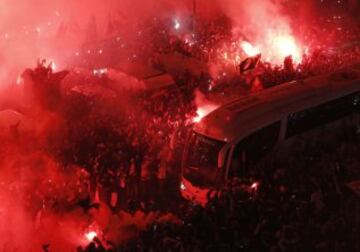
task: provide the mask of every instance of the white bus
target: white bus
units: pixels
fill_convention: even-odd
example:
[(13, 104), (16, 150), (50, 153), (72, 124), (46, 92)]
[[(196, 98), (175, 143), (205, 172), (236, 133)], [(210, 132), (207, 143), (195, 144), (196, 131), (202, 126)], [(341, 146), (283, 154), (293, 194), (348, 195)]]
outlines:
[(181, 195), (185, 198), (202, 204), (206, 202), (210, 190), (215, 191), (223, 186), (226, 181), (234, 177), (244, 176), (251, 167), (259, 162), (263, 162), (268, 157), (273, 157), (284, 153), (300, 141), (308, 141), (321, 133), (328, 133), (323, 135), (331, 136), (330, 130), (337, 130), (346, 123), (356, 126), (360, 125), (358, 122), (357, 113), (360, 108), (360, 64), (335, 73), (314, 77), (301, 81), (290, 82), (243, 97), (219, 108), (202, 119), (199, 123), (195, 124), (186, 144), (183, 156), (181, 182), (180, 187)]

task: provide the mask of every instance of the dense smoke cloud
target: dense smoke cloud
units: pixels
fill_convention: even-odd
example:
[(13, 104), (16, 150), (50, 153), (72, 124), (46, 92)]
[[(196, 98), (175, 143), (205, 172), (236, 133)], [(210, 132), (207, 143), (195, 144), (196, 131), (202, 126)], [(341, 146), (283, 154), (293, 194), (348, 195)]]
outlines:
[[(77, 49), (83, 41), (85, 36), (87, 26), (92, 17), (95, 17), (97, 28), (100, 34), (104, 32), (109, 18), (115, 18), (123, 24), (130, 25), (130, 24), (152, 16), (172, 15), (177, 12), (181, 13), (190, 9), (191, 5), (191, 1), (150, 0), (126, 0), (122, 1), (110, 0), (85, 0), (69, 1), (57, 0), (53, 1), (41, 0), (17, 0), (15, 5), (12, 0), (2, 0), (0, 3), (0, 64), (3, 66), (0, 70), (0, 79), (1, 83), (0, 87), (4, 87), (5, 83), (15, 82), (17, 76), (21, 70), (30, 65), (34, 65), (37, 58), (46, 58), (50, 60), (55, 60), (59, 68), (65, 68), (66, 56)], [(56, 36), (62, 23), (66, 25), (70, 35), (64, 40), (58, 41)]]
[[(282, 1), (264, 0), (245, 1), (239, 0), (212, 0), (208, 1), (202, 0), (194, 1), (190, 0), (182, 1), (160, 0), (84, 0), (70, 1), (56, 0), (52, 1), (42, 0), (18, 0), (15, 5), (12, 0), (1, 0), (0, 5), (0, 62), (2, 66), (0, 73), (1, 86), (5, 86), (4, 79), (8, 82), (15, 82), (17, 76), (24, 67), (34, 64), (37, 58), (45, 58), (56, 61), (58, 68), (65, 68), (67, 59), (71, 53), (76, 52), (86, 36), (91, 18), (96, 21), (94, 27), (100, 35), (105, 33), (106, 27), (109, 19), (115, 19), (121, 24), (128, 26), (151, 17), (168, 17), (172, 18), (184, 16), (192, 13), (195, 8), (198, 16), (224, 14), (232, 20), (234, 27), (234, 36), (246, 37), (263, 51), (272, 47), (274, 36), (292, 36), (292, 31), (290, 27), (288, 18), (282, 13)], [(57, 35), (62, 24), (66, 24), (67, 37), (59, 41)], [(272, 57), (272, 55), (263, 55), (267, 57)]]
[(128, 19), (139, 19), (148, 17), (150, 15), (154, 16), (161, 15), (168, 11), (181, 11), (191, 6), (191, 1), (150, 0), (124, 0), (120, 1), (114, 0), (82, 0), (72, 1), (56, 0), (52, 1), (40, 0), (18, 0), (15, 5), (12, 0), (2, 0), (0, 3), (0, 17), (2, 21), (0, 24), (0, 30), (9, 29), (25, 26), (38, 25), (52, 21), (56, 19), (71, 19), (81, 23), (87, 22), (90, 16), (95, 16), (100, 19), (112, 15), (118, 14)]
[(283, 58), (287, 56), (291, 53), (295, 59), (300, 58), (302, 53), (298, 43), (294, 37), (294, 33), (291, 26), (291, 19), (284, 12), (284, 1), (264, 0), (243, 1), (235, 0), (226, 0), (221, 1), (221, 5), (226, 15), (232, 20), (234, 36), (239, 37), (244, 37), (251, 42), (258, 48), (259, 48), (266, 60), (270, 60), (275, 63), (282, 63)]
[[(11, 0), (1, 0), (0, 5), (0, 63), (2, 67), (0, 71), (0, 79), (2, 83), (0, 87), (5, 85), (4, 82), (15, 82), (17, 76), (23, 68), (34, 64), (37, 58), (45, 58), (56, 61), (58, 69), (65, 68), (69, 55), (75, 52), (83, 42), (88, 31), (90, 20), (95, 20), (94, 28), (99, 35), (104, 34), (109, 19), (115, 19), (121, 24), (129, 27), (136, 22), (153, 17), (166, 17), (175, 18), (192, 14), (194, 8), (198, 16), (224, 14), (232, 20), (235, 38), (244, 37), (252, 42), (263, 52), (273, 50), (273, 44), (278, 42), (273, 39), (277, 37), (289, 44), (294, 44), (290, 21), (282, 12), (283, 1), (263, 0), (246, 1), (238, 0), (212, 0), (208, 1), (202, 0), (194, 1), (190, 0), (182, 1), (160, 0), (124, 0), (120, 1), (114, 0), (85, 0), (69, 1), (57, 0), (53, 1), (39, 0), (18, 0), (15, 5)], [(62, 24), (66, 25), (67, 37), (60, 40), (57, 36)], [(268, 58), (273, 58), (270, 52), (262, 56)]]
[(241, 1), (237, 0), (225, 0), (221, 1), (221, 5), (225, 13), (231, 18), (234, 23), (234, 27), (238, 29), (241, 28), (241, 32), (256, 39), (260, 39), (264, 35), (264, 31), (270, 29), (276, 28), (288, 30), (290, 29), (287, 19), (282, 13), (281, 5), (279, 1), (265, 0)]
[[(102, 206), (98, 212), (85, 214), (76, 200), (84, 195), (72, 195), (78, 185), (76, 180), (83, 169), (79, 167), (67, 167), (56, 154), (59, 146), (66, 145), (69, 139), (85, 146), (88, 142), (83, 140), (95, 138), (95, 130), (101, 132), (109, 131), (108, 138), (116, 142), (115, 152), (119, 153), (117, 136), (122, 134), (132, 140), (131, 135), (153, 128), (157, 129), (161, 123), (161, 130), (146, 140), (152, 144), (157, 140), (163, 138), (167, 140), (160, 117), (173, 119), (158, 110), (160, 116), (153, 116), (145, 111), (143, 103), (136, 103), (129, 95), (130, 91), (144, 90), (144, 83), (116, 70), (106, 68), (108, 78), (115, 82), (104, 85), (91, 85), (85, 77), (94, 75), (94, 69), (73, 69), (62, 83), (63, 89), (68, 84), (68, 89), (88, 96), (97, 95), (101, 96), (97, 102), (91, 101), (92, 111), (87, 113), (87, 104), (82, 108), (76, 108), (77, 103), (68, 103), (64, 111), (71, 110), (71, 114), (66, 116), (36, 110), (31, 102), (24, 106), (29, 108), (28, 121), (19, 114), (0, 114), (0, 202), (0, 251), (11, 251), (15, 246), (22, 251), (29, 251), (29, 243), (38, 248), (49, 242), (53, 249), (57, 244), (66, 246), (87, 245), (88, 239), (83, 245), (84, 233), (90, 224), (90, 219), (95, 219), (100, 225), (100, 230), (116, 230), (120, 232), (129, 226), (134, 225), (141, 229), (161, 216), (156, 215), (144, 216), (140, 213), (134, 217), (125, 213), (119, 218), (110, 214), (110, 210)], [(55, 61), (58, 70), (66, 68), (68, 54), (76, 52), (84, 41), (91, 23), (101, 37), (105, 32), (109, 18), (118, 20), (122, 28), (128, 26), (126, 31), (133, 32), (131, 25), (151, 17), (168, 17), (182, 21), (191, 15), (194, 7), (198, 16), (213, 14), (224, 14), (233, 21), (233, 37), (247, 40), (261, 51), (265, 57), (271, 57), (274, 40), (289, 47), (281, 56), (281, 61), (288, 51), (292, 52), (293, 34), (289, 19), (283, 11), (281, 2), (272, 0), (197, 0), (195, 7), (192, 0), (12, 0), (0, 0), (0, 89), (15, 80), (25, 68), (33, 66), (39, 57)], [(221, 104), (210, 101), (206, 94), (196, 90), (194, 96), (194, 104), (198, 108), (192, 122), (198, 122)], [(25, 104), (26, 100), (14, 92), (26, 85), (17, 85), (13, 93), (0, 91), (0, 105), (6, 99), (14, 103), (18, 100)], [(92, 143), (95, 147), (88, 153), (95, 162), (89, 161), (89, 166), (99, 161), (93, 154), (106, 148), (101, 137), (98, 143), (96, 138)], [(111, 121), (122, 130), (123, 122), (137, 122), (138, 131), (134, 131), (131, 125), (120, 133), (114, 130), (107, 120)], [(68, 209), (59, 209), (52, 211), (52, 196), (62, 202), (71, 202)], [(69, 162), (81, 163), (76, 155), (78, 150), (76, 146), (63, 146), (60, 152), (72, 151), (74, 155)], [(60, 37), (59, 30), (63, 23), (67, 28), (67, 35)], [(22, 142), (17, 137), (24, 127), (27, 131)], [(106, 235), (124, 239), (126, 232)], [(88, 113), (89, 120), (75, 118)], [(137, 138), (127, 145), (140, 145)], [(50, 149), (54, 155), (36, 149)], [(199, 64), (195, 61), (193, 69), (200, 70)], [(175, 100), (173, 107), (182, 110)], [(69, 251), (64, 247), (55, 251)], [(115, 91), (125, 96), (114, 96)], [(136, 114), (137, 120), (128, 119)], [(44, 201), (34, 202), (33, 197)], [(190, 63), (186, 60), (185, 64), (189, 67)], [(162, 149), (167, 151), (167, 145)], [(83, 78), (81, 71), (85, 71)]]

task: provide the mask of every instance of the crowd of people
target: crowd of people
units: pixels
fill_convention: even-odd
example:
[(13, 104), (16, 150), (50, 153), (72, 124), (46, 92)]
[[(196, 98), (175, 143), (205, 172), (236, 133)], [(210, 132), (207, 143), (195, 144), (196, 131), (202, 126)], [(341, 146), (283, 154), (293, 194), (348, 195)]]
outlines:
[[(358, 151), (358, 135), (353, 131), (350, 138), (343, 137), (341, 142), (334, 144), (336, 150), (329, 150), (323, 146), (308, 146), (285, 164), (275, 164), (263, 171), (262, 166), (251, 175), (259, 180), (260, 187), (249, 192), (242, 189), (243, 180), (235, 181), (217, 198), (213, 199), (205, 208), (183, 203), (178, 197), (178, 184), (182, 151), (188, 130), (196, 113), (195, 90), (203, 93), (205, 97), (243, 95), (252, 92), (255, 78), (264, 88), (325, 73), (332, 72), (357, 62), (360, 58), (359, 47), (355, 46), (330, 53), (322, 47), (304, 56), (301, 63), (295, 64), (289, 56), (280, 67), (261, 61), (256, 68), (256, 76), (248, 76), (238, 71), (230, 75), (222, 74), (222, 79), (205, 72), (195, 76), (183, 70), (173, 74), (176, 84), (176, 88), (153, 93), (146, 93), (111, 90), (111, 82), (106, 75), (89, 77), (86, 81), (110, 89), (114, 96), (107, 96), (100, 94), (86, 94), (74, 91), (73, 86), (61, 91), (58, 82), (67, 74), (57, 75), (43, 63), (26, 75), (35, 86), (31, 87), (38, 108), (37, 112), (26, 112), (36, 120), (45, 116), (50, 119), (46, 126), (50, 128), (31, 147), (43, 151), (67, 170), (76, 169), (76, 180), (60, 188), (50, 181), (47, 185), (46, 201), (42, 192), (33, 196), (30, 201), (37, 202), (34, 217), (40, 208), (64, 210), (59, 204), (72, 205), (86, 209), (100, 206), (92, 204), (101, 202), (109, 206), (115, 215), (121, 208), (133, 211), (138, 208), (145, 212), (157, 209), (177, 212), (183, 224), (165, 223), (151, 224), (145, 231), (139, 232), (137, 237), (120, 245), (95, 238), (86, 248), (79, 247), (78, 251), (226, 251), (248, 250), (261, 251), (269, 248), (273, 251), (324, 250), (332, 248), (336, 251), (355, 251), (360, 249), (357, 239), (359, 233), (358, 198), (345, 184), (350, 180), (358, 177), (360, 171), (352, 170)], [(187, 32), (179, 32), (173, 26), (173, 20), (152, 19), (134, 31), (135, 43), (118, 42), (120, 49), (116, 55), (126, 52), (130, 60), (162, 68), (158, 61), (159, 55), (176, 53), (208, 63), (217, 63), (224, 58), (224, 44), (234, 45), (231, 41), (231, 23), (224, 15), (209, 21), (196, 20), (192, 17), (181, 24)], [(85, 66), (90, 66), (105, 54), (84, 58)], [(77, 192), (65, 199), (62, 195), (75, 190)], [(12, 137), (20, 139), (15, 127)], [(55, 89), (46, 87), (55, 83)]]
[(125, 243), (107, 250), (95, 242), (90, 245), (83, 251), (237, 251), (241, 250), (250, 251), (261, 251), (265, 250), (276, 251), (357, 251), (360, 246), (358, 239), (360, 225), (359, 206), (359, 192), (346, 185), (350, 181), (359, 179), (360, 172), (356, 169), (358, 162), (355, 158), (359, 151), (359, 136), (355, 129), (347, 129), (347, 133), (341, 132), (333, 146), (324, 146), (319, 142), (307, 143), (285, 161), (274, 160), (265, 167), (257, 167), (252, 173), (252, 181), (256, 181), (258, 186), (246, 191), (244, 185), (249, 185), (250, 181), (243, 179), (231, 181), (218, 197), (214, 198), (204, 207), (191, 205), (184, 207), (181, 217), (181, 224), (167, 223), (154, 223), (150, 225), (135, 238)]
[[(353, 218), (358, 208), (357, 198), (344, 184), (345, 179), (343, 175), (339, 175), (337, 170), (341, 165), (333, 160), (327, 160), (327, 152), (315, 146), (297, 158), (291, 166), (297, 163), (304, 166), (288, 169), (280, 166), (269, 171), (265, 180), (265, 174), (258, 175), (262, 180), (260, 189), (255, 194), (247, 195), (234, 184), (218, 198), (204, 208), (198, 206), (187, 208), (181, 213), (183, 225), (167, 224), (155, 224), (150, 226), (135, 239), (108, 251), (126, 251), (141, 250), (197, 251), (226, 250), (233, 251), (241, 249), (258, 250), (270, 248), (274, 251), (287, 250), (326, 250), (332, 246), (338, 251), (356, 249), (359, 245), (355, 238), (358, 233), (358, 221), (354, 225)], [(141, 138), (143, 142), (139, 146), (144, 147), (140, 164), (151, 162), (155, 165), (149, 170), (157, 170), (158, 164), (164, 164), (164, 156), (154, 159), (154, 153), (162, 153), (159, 148), (170, 142), (174, 133), (182, 135), (176, 139), (183, 139), (189, 115), (194, 115), (195, 109), (193, 102), (194, 89), (198, 89), (210, 96), (217, 92), (224, 94), (239, 87), (244, 87), (238, 95), (251, 92), (252, 88), (245, 76), (239, 74), (219, 79), (213, 78), (205, 73), (201, 76), (193, 76), (188, 73), (179, 73), (176, 78), (181, 91), (174, 93), (163, 93), (157, 101), (144, 99), (142, 105), (150, 120), (144, 133)], [(197, 23), (196, 30), (193, 35), (182, 37), (175, 33), (172, 27), (157, 20), (155, 22), (163, 27), (153, 26), (162, 33), (155, 33), (154, 48), (144, 46), (155, 59), (149, 62), (156, 62), (156, 55), (160, 53), (178, 53), (208, 62), (222, 57), (222, 52), (214, 48), (220, 48), (225, 41), (229, 41), (230, 33), (226, 28), (227, 18), (220, 18), (208, 23)], [(263, 88), (269, 87), (290, 81), (302, 79), (338, 70), (359, 60), (359, 48), (355, 45), (350, 48), (337, 48), (338, 50), (329, 52), (323, 47), (319, 47), (309, 55), (305, 55), (300, 64), (295, 64), (290, 57), (286, 58), (282, 66), (275, 66), (268, 63), (260, 63), (258, 76)], [(176, 167), (181, 160), (175, 159), (180, 155), (173, 155), (167, 159), (173, 162), (166, 167)], [(106, 249), (95, 242), (88, 247), (88, 251), (96, 251), (95, 247), (100, 247), (100, 251)], [(165, 136), (164, 141), (152, 141), (153, 136)], [(304, 164), (317, 152), (316, 161), (312, 160), (311, 164)], [(356, 171), (347, 174), (347, 180), (355, 178)], [(169, 176), (177, 176), (179, 170), (175, 169)], [(347, 158), (351, 159), (355, 155), (352, 151)], [(152, 185), (145, 183), (145, 190)], [(309, 169), (308, 175), (301, 169)], [(337, 230), (333, 229), (337, 225), (342, 226)], [(344, 148), (357, 148), (347, 146), (344, 142)], [(347, 211), (350, 205), (354, 211)], [(210, 89), (210, 84), (215, 87)], [(166, 23), (172, 23), (171, 19)], [(344, 156), (339, 160), (345, 160)], [(138, 131), (135, 135), (140, 136)]]

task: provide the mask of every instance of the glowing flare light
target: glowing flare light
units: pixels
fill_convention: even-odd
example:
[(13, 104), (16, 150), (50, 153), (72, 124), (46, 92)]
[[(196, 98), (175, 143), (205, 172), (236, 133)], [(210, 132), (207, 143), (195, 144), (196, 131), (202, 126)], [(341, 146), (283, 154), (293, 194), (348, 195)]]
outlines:
[(175, 30), (179, 30), (181, 27), (181, 25), (179, 21), (175, 19), (174, 22), (174, 28)]
[(247, 41), (243, 41), (242, 43), (241, 41), (241, 47), (246, 54), (251, 57), (256, 55), (260, 53), (260, 50), (252, 45), (248, 42)]
[(257, 190), (259, 186), (259, 183), (258, 182), (254, 182), (253, 184), (252, 182), (251, 189), (253, 190)]
[(94, 231), (90, 231), (86, 233), (85, 236), (88, 241), (93, 241), (93, 240), (97, 235), (98, 234)]
[(218, 106), (214, 104), (207, 104), (203, 106), (197, 108), (196, 115), (193, 119), (192, 121), (195, 123), (199, 123), (202, 119), (216, 109), (217, 109)]
[(262, 59), (269, 63), (281, 65), (286, 57), (292, 56), (293, 62), (296, 64), (300, 63), (303, 55), (306, 51), (306, 47), (301, 46), (293, 35), (286, 33), (269, 32), (268, 38), (262, 41), (258, 41), (254, 44), (244, 40), (239, 40), (239, 42), (235, 43), (231, 46), (226, 45), (222, 48), (217, 51), (219, 51), (221, 60), (226, 63), (232, 63), (237, 66), (243, 60), (248, 57), (253, 57), (257, 55), (262, 54)]
[(294, 61), (296, 62), (300, 62), (301, 60), (302, 53), (300, 48), (297, 44), (294, 37), (290, 35), (279, 35), (274, 38), (272, 42), (272, 47), (275, 53), (274, 57), (280, 59), (278, 60), (282, 60), (286, 57), (291, 55)]

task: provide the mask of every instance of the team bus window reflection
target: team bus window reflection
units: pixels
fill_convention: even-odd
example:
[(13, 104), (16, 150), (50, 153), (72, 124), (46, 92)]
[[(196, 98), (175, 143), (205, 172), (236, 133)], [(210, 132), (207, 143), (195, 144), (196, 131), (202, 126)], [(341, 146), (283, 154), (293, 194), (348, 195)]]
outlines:
[(188, 147), (187, 156), (187, 160), (183, 176), (190, 181), (196, 186), (203, 187), (213, 187), (218, 186), (219, 180), (222, 176), (219, 173), (223, 170), (217, 168), (218, 160), (218, 156), (221, 149), (225, 144), (225, 142), (215, 140), (193, 133), (190, 139)]

